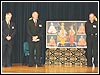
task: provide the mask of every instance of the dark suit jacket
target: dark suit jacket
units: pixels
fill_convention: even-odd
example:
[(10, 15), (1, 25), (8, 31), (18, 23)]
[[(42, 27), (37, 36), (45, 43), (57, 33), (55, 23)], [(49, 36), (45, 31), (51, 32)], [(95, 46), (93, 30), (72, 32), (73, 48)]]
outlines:
[(32, 20), (28, 20), (27, 25), (27, 36), (28, 40), (32, 40), (32, 36), (38, 36), (39, 40), (40, 38), (40, 41), (43, 35), (42, 32), (43, 34), (43, 26), (41, 21), (39, 20), (37, 20), (37, 26), (35, 26), (35, 24), (33, 20), (32, 18)]
[(10, 29), (9, 29), (7, 24), (5, 20), (2, 22), (2, 37), (3, 41), (8, 41), (6, 40), (6, 36), (9, 36), (7, 35), (11, 36), (12, 39), (11, 40), (14, 38), (16, 32), (15, 23), (14, 24), (11, 20), (10, 25)]
[(90, 21), (87, 21), (85, 25), (85, 31), (87, 35), (88, 36), (92, 34), (95, 35), (97, 32), (98, 34), (98, 22), (94, 21), (93, 23), (90, 23)]

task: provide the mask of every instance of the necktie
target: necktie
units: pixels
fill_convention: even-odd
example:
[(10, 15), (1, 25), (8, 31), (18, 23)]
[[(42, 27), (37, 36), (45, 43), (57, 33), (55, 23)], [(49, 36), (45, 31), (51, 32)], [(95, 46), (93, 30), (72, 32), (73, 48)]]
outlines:
[(35, 27), (37, 22), (36, 21), (35, 22), (34, 21)]
[(10, 23), (8, 23), (8, 27), (10, 30)]

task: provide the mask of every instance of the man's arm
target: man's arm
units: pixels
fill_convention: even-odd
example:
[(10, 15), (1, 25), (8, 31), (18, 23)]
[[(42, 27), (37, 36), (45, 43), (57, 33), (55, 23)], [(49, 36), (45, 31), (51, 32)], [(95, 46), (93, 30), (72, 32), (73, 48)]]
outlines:
[(8, 36), (7, 32), (5, 32), (5, 28), (6, 30), (5, 25), (5, 21), (3, 21), (2, 24), (2, 34), (3, 38), (7, 38), (5, 37)]
[(90, 33), (89, 26), (87, 22), (85, 24), (85, 32), (88, 36)]
[(30, 29), (30, 22), (28, 21), (26, 26), (27, 30), (27, 35), (32, 38), (32, 35)]
[(96, 22), (96, 26), (95, 35), (98, 35), (98, 22)]
[(41, 39), (43, 35), (44, 27), (41, 21), (40, 20), (39, 26), (40, 30), (39, 31), (38, 38)]
[(2, 29), (2, 34), (3, 38), (7, 38), (5, 37), (9, 35), (5, 34), (3, 30)]
[(11, 37), (12, 39), (15, 35), (16, 33), (16, 29), (15, 24), (14, 22), (12, 27), (13, 31), (11, 35)]

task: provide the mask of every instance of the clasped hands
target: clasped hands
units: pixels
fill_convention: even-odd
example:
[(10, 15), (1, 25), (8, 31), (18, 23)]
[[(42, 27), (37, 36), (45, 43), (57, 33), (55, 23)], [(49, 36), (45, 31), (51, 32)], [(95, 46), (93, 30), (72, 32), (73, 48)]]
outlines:
[(7, 35), (9, 36), (6, 36), (6, 38), (8, 41), (11, 40), (11, 36)]
[(32, 41), (36, 42), (39, 41), (38, 36), (32, 36)]

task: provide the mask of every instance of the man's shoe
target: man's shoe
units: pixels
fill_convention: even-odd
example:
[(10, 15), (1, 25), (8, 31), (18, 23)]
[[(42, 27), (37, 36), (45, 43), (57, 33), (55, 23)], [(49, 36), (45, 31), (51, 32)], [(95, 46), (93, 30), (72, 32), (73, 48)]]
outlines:
[(28, 67), (32, 67), (37, 65), (35, 64), (31, 65), (28, 65)]
[(12, 65), (11, 64), (7, 64), (7, 67), (12, 67)]
[(87, 67), (92, 67), (94, 65), (87, 65)]
[(39, 67), (43, 67), (43, 65), (39, 64), (40, 65), (36, 65)]
[(32, 67), (34, 65), (28, 65), (28, 67)]
[(33, 64), (33, 67), (37, 66), (35, 65), (37, 64)]
[(98, 65), (95, 65), (95, 67), (98, 67)]
[(4, 67), (8, 67), (5, 65), (1, 66)]

